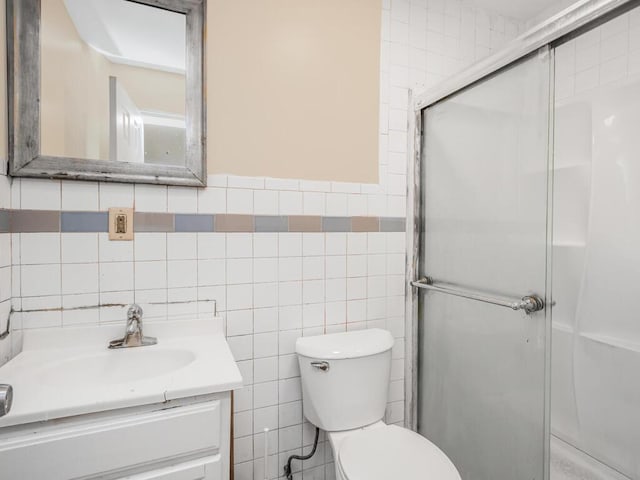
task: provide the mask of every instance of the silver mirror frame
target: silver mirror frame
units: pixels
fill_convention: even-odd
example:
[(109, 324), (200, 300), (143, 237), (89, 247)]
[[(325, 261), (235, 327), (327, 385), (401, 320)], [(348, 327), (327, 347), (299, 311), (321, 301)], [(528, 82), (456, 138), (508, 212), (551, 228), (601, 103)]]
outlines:
[(206, 0), (132, 0), (138, 3), (177, 12), (186, 15), (186, 151), (185, 166), (170, 166), (111, 162), (107, 161), (42, 155), (41, 148), (40, 84), (41, 80), (40, 47), (41, 0), (6, 0), (7, 34), (7, 69), (9, 174), (18, 177), (31, 177), (190, 186), (206, 186), (206, 168), (205, 43)]

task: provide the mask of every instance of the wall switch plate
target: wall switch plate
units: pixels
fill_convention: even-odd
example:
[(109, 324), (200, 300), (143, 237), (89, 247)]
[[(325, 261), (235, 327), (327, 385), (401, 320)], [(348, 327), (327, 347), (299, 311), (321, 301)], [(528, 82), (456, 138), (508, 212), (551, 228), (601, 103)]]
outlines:
[(134, 236), (134, 212), (133, 208), (109, 208), (109, 240), (133, 240)]

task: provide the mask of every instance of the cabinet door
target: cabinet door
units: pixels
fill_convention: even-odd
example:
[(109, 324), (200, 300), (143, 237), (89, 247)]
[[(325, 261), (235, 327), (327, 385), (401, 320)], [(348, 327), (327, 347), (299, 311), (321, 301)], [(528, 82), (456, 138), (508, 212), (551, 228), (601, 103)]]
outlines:
[(222, 480), (220, 455), (213, 456), (179, 464), (125, 477), (122, 480)]

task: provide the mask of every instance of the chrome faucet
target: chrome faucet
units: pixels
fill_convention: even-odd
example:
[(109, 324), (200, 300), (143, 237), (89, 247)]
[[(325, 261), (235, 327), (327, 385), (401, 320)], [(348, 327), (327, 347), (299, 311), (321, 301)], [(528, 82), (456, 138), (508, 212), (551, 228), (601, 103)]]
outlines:
[(143, 310), (139, 305), (134, 304), (129, 307), (127, 314), (127, 319), (125, 335), (123, 338), (114, 340), (109, 343), (108, 349), (127, 348), (153, 345), (157, 343), (157, 339), (154, 337), (147, 337), (143, 335), (142, 326), (142, 320)]

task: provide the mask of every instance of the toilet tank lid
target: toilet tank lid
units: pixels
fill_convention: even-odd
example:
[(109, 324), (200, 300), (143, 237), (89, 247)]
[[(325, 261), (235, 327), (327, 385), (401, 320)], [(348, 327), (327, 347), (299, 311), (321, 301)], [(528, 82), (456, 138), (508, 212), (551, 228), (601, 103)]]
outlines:
[(367, 329), (340, 333), (298, 338), (296, 342), (296, 353), (310, 358), (329, 359), (342, 359), (364, 357), (384, 352), (389, 350), (393, 347), (394, 340), (392, 336), (388, 331), (381, 329)]

